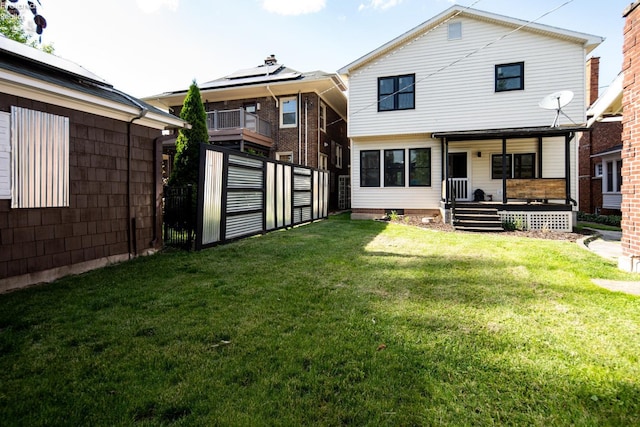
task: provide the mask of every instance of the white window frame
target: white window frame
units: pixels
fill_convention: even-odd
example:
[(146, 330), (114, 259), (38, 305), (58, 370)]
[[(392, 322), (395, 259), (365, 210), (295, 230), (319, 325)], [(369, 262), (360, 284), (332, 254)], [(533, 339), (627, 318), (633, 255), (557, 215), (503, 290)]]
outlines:
[(320, 153), (319, 156), (319, 169), (324, 170), (328, 170), (328, 157), (326, 154)]
[(326, 133), (327, 113), (326, 105), (324, 102), (320, 102), (319, 111), (319, 126), (320, 130)]
[[(293, 153), (292, 151), (289, 151), (285, 152), (277, 152), (276, 155), (276, 160), (289, 163), (293, 163), (294, 158), (293, 157)], [(290, 158), (292, 160), (284, 159), (286, 158)]]
[(341, 145), (340, 144), (336, 144), (336, 167), (340, 169), (342, 169), (343, 165), (343, 150)]
[[(297, 96), (292, 96), (290, 97), (284, 97), (279, 99), (280, 108), (279, 117), (280, 124), (280, 128), (294, 128), (298, 126), (298, 100)], [(285, 112), (285, 105), (291, 102), (295, 102), (295, 119), (294, 123), (290, 123), (286, 124), (284, 122), (284, 114), (289, 114), (292, 112)]]
[(602, 178), (603, 174), (603, 162), (598, 162), (600, 163), (596, 163), (595, 166), (594, 177), (598, 178)]
[[(602, 190), (603, 194), (621, 194), (621, 190), (617, 192), (617, 188), (622, 186), (622, 182), (618, 183), (618, 176), (621, 175), (618, 171), (618, 163), (621, 159), (617, 157), (610, 157), (606, 158), (603, 158), (602, 165), (603, 165), (602, 172)], [(609, 183), (609, 169), (611, 165), (611, 185), (612, 191), (608, 191)]]

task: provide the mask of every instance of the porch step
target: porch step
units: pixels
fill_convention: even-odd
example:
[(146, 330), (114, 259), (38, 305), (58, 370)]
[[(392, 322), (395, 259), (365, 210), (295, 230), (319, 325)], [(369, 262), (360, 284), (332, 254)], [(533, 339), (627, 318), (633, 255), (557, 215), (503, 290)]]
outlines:
[(459, 207), (455, 208), (454, 226), (457, 230), (491, 232), (499, 232), (504, 231), (500, 217), (497, 212), (497, 208), (482, 207), (474, 206), (470, 206), (468, 207)]

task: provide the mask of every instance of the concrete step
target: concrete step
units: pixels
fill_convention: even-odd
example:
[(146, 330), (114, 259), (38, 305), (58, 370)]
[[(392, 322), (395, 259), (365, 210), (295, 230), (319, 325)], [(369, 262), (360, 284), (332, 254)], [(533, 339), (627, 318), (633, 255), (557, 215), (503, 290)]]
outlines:
[(484, 227), (462, 226), (455, 226), (456, 231), (457, 230), (463, 231), (484, 232), (504, 232), (504, 230), (501, 226), (499, 227)]

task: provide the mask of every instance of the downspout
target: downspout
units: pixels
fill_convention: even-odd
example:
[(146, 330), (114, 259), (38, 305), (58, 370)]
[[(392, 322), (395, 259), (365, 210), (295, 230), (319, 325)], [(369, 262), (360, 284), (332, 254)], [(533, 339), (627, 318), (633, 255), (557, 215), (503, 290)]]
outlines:
[(302, 140), (302, 129), (300, 121), (301, 109), (301, 93), (299, 90), (298, 94), (297, 111), (298, 118), (297, 116), (298, 134), (298, 164), (302, 164), (301, 157), (302, 151), (301, 153), (302, 147), (301, 148)]
[(565, 173), (566, 181), (565, 185), (566, 197), (566, 204), (572, 203), (575, 206), (577, 206), (577, 202), (571, 196), (571, 158), (570, 141), (574, 138), (575, 134), (574, 132), (570, 132), (565, 135)]
[(269, 85), (267, 85), (266, 88), (271, 95), (275, 102), (276, 108), (280, 107), (279, 106), (279, 102), (278, 99), (272, 91)]
[(142, 118), (148, 113), (148, 109), (136, 102), (136, 103), (141, 109), (138, 115), (130, 120), (127, 124), (127, 134), (128, 138), (127, 151), (127, 219), (128, 217), (127, 226), (128, 247), (129, 259), (133, 258), (133, 254), (137, 254), (137, 242), (135, 238), (136, 224), (136, 219), (132, 215), (132, 166), (132, 147), (133, 143), (132, 126), (133, 122)]
[(305, 135), (304, 139), (305, 143), (305, 166), (308, 166), (308, 99), (309, 98), (305, 97)]

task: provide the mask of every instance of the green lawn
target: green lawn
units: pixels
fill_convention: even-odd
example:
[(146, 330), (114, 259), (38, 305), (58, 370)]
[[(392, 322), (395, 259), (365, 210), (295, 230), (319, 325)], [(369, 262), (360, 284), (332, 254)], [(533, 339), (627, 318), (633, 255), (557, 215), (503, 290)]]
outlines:
[(637, 279), (573, 243), (492, 235), (436, 232), (397, 224), (349, 220), (342, 216), (298, 228), (245, 240), (196, 253), (165, 253), (37, 287), (0, 296), (0, 424), (4, 426), (73, 425), (236, 425), (240, 426), (303, 425), (554, 425), (640, 425), (640, 298), (599, 289), (589, 278)]

